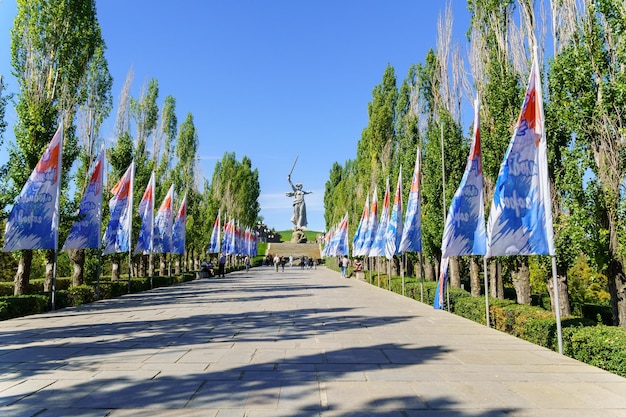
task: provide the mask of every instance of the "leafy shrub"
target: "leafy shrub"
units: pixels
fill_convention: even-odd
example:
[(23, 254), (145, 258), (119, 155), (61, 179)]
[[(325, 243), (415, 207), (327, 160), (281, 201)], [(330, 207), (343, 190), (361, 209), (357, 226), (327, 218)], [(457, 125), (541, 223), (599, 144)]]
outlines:
[(14, 293), (14, 286), (13, 282), (0, 282), (0, 296), (12, 296)]
[(581, 307), (581, 315), (586, 318), (605, 325), (613, 325), (613, 315), (611, 307), (607, 306), (598, 305), (592, 304), (583, 304)]
[(71, 306), (77, 306), (95, 301), (95, 289), (91, 286), (86, 285), (77, 286), (71, 287), (67, 290), (69, 297)]
[(563, 334), (563, 351), (565, 355), (572, 357), (583, 362), (600, 368), (624, 377), (626, 377), (626, 328), (598, 325), (587, 327), (572, 327), (564, 329)]
[(0, 320), (4, 320), (12, 318), (25, 316), (31, 314), (41, 313), (49, 310), (49, 296), (37, 294), (39, 295), (36, 295), (5, 296), (0, 299)]

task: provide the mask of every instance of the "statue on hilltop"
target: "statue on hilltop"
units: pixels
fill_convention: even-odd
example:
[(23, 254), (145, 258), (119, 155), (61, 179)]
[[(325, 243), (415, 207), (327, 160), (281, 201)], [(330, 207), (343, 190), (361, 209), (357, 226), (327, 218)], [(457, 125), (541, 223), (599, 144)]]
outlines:
[(292, 173), (298, 158), (297, 156), (296, 159), (289, 174), (288, 173), (287, 179), (293, 191), (286, 192), (286, 196), (290, 197), (294, 197), (292, 204), (293, 208), (293, 214), (290, 221), (294, 224), (293, 231), (301, 231), (306, 230), (308, 222), (307, 223), (306, 207), (304, 197), (306, 194), (310, 194), (313, 192), (303, 190), (303, 186), (301, 182), (294, 185), (291, 180), (291, 173)]

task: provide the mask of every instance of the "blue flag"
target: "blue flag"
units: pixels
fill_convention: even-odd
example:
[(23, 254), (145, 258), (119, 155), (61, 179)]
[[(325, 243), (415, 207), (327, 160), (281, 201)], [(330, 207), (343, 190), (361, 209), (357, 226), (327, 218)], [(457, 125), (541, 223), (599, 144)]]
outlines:
[(367, 195), (366, 200), (361, 217), (354, 236), (353, 243), (353, 256), (362, 256), (362, 253), (365, 240), (365, 235), (367, 231), (368, 226), (369, 214), (369, 195)]
[(171, 253), (173, 214), (173, 207), (172, 203), (173, 199), (173, 184), (169, 189), (154, 219), (154, 232), (153, 253)]
[(398, 251), (401, 253), (410, 252), (422, 252), (421, 225), (421, 207), (420, 184), (420, 151), (418, 147), (416, 156), (416, 160), (407, 206), (401, 239)]
[(96, 248), (100, 248), (101, 243), (102, 197), (103, 182), (105, 161), (104, 145), (103, 145), (97, 158), (88, 184), (79, 206), (78, 214), (78, 218), (74, 223), (61, 250)]
[(442, 258), (440, 266), (440, 271), (435, 292), (433, 307), (436, 309), (443, 309), (444, 307), (445, 292), (447, 285), (448, 261), (449, 258)]
[(381, 256), (385, 256), (385, 236), (387, 231), (387, 227), (389, 222), (390, 200), (390, 195), (389, 180), (387, 177), (386, 185), (386, 189), (383, 201), (383, 206), (381, 212), (380, 220), (376, 234), (368, 255), (370, 257)]
[(547, 149), (544, 126), (541, 84), (539, 76), (538, 63), (535, 56), (525, 98), (512, 139), (506, 151), (495, 186), (493, 201), (489, 215), (486, 257), (506, 255), (555, 255), (547, 160)]
[(219, 253), (220, 251), (221, 235), (220, 237), (221, 228), (220, 230), (221, 222), (221, 213), (219, 210), (215, 221), (210, 240), (208, 251), (210, 253)]
[(187, 207), (187, 198), (186, 193), (183, 198), (179, 209), (176, 217), (173, 224), (172, 233), (172, 254), (184, 254), (185, 252), (186, 229)]
[(364, 234), (364, 241), (360, 253), (361, 256), (368, 256), (374, 241), (377, 233), (378, 223), (378, 204), (377, 189), (375, 188), (373, 193), (372, 200), (369, 217), (367, 224), (367, 228)]
[(392, 259), (394, 255), (398, 253), (399, 245), (402, 234), (402, 213), (403, 209), (402, 198), (402, 168), (400, 165), (400, 169), (394, 201), (384, 241), (385, 255), (387, 259)]
[(464, 174), (451, 202), (445, 224), (442, 241), (442, 257), (470, 255), (484, 255), (486, 250), (486, 238), (484, 212), (483, 181), (481, 155), (479, 115), (478, 100), (476, 100), (475, 108), (474, 133), (469, 155)]
[(154, 233), (154, 204), (155, 182), (155, 173), (153, 171), (139, 206), (139, 215), (142, 221), (142, 222), (136, 247), (134, 253), (137, 254), (141, 252), (151, 253), (153, 249)]
[(22, 189), (13, 206), (6, 225), (5, 230), (3, 252), (9, 252), (17, 250), (42, 249), (57, 249), (58, 243), (59, 203), (61, 175), (63, 140), (62, 126), (60, 125), (44, 153)]
[(113, 195), (109, 202), (110, 213), (110, 217), (103, 239), (104, 246), (103, 255), (113, 253), (128, 252), (130, 249), (130, 237), (132, 221), (132, 203), (134, 168), (134, 160), (128, 168), (125, 173), (116, 184), (111, 191)]

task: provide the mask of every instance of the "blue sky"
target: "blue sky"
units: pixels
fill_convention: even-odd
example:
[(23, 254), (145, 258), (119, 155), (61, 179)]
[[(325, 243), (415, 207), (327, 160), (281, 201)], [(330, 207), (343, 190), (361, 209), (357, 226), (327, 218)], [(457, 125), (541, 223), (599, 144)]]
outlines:
[[(144, 84), (155, 77), (160, 87), (159, 105), (170, 94), (176, 98), (179, 123), (191, 112), (199, 135), (200, 173), (210, 180), (216, 162), (227, 152), (235, 152), (239, 161), (245, 154), (259, 171), (261, 190), (261, 212), (266, 224), (279, 230), (291, 228), (291, 198), (284, 196), (289, 188), (286, 178), (295, 158), (299, 157), (291, 178), (314, 193), (306, 196), (309, 230), (324, 230), (323, 205), (324, 188), (332, 163), (354, 159), (358, 141), (367, 123), (367, 107), (373, 88), (380, 83), (387, 63), (394, 67), (399, 84), (403, 80), (410, 66), (422, 62), (428, 50), (436, 46), (437, 20), (446, 3), (442, 0), (421, 1), (415, 0), (324, 0), (314, 1), (284, 0), (185, 0), (177, 2), (158, 0), (97, 0), (97, 13), (107, 47), (106, 55), (114, 83), (112, 92), (115, 106), (127, 73), (131, 67), (135, 75), (131, 95), (138, 97)], [(16, 11), (16, 0), (0, 0), (0, 70), (11, 93), (16, 91), (16, 82), (10, 75), (10, 31)], [(466, 50), (465, 34), (469, 23), (466, 0), (452, 0), (454, 19), (454, 39)], [(116, 106), (100, 134), (111, 143)], [(9, 108), (7, 116), (9, 127), (5, 135), (5, 143), (12, 140), (15, 112)], [(0, 163), (6, 162), (6, 144), (0, 148)]]

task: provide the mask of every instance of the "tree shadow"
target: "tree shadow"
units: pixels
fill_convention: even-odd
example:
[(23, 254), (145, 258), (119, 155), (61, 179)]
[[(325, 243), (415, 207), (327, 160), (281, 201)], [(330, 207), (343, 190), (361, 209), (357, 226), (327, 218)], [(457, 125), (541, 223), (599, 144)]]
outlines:
[[(459, 416), (488, 417), (504, 415), (505, 410), (472, 411), (468, 413), (454, 409), (459, 406), (453, 395), (421, 396), (416, 389), (407, 389), (416, 365), (445, 361), (448, 352), (440, 346), (418, 346), (396, 343), (362, 343), (357, 347), (343, 347), (339, 342), (315, 349), (310, 339), (329, 341), (336, 336), (372, 327), (382, 328), (412, 319), (416, 316), (367, 316), (349, 307), (324, 307), (224, 313), (207, 313), (171, 318), (162, 316), (163, 305), (187, 306), (202, 303), (200, 295), (211, 296), (211, 304), (233, 298), (243, 302), (309, 296), (298, 292), (312, 286), (306, 282), (274, 283), (268, 288), (252, 283), (232, 291), (224, 279), (217, 284), (180, 286), (174, 291), (156, 288), (148, 297), (131, 294), (119, 299), (68, 310), (63, 315), (81, 321), (81, 314), (93, 317), (97, 322), (29, 329), (1, 330), (0, 365), (0, 415), (56, 416), (155, 415), (163, 414), (216, 416), (228, 410), (228, 415), (349, 417), (354, 416)], [(115, 314), (141, 309), (143, 314), (133, 321), (132, 316)], [(145, 311), (154, 312), (153, 320), (145, 320)], [(299, 349), (296, 356), (286, 355), (287, 350)], [(315, 287), (334, 289), (346, 284)]]

